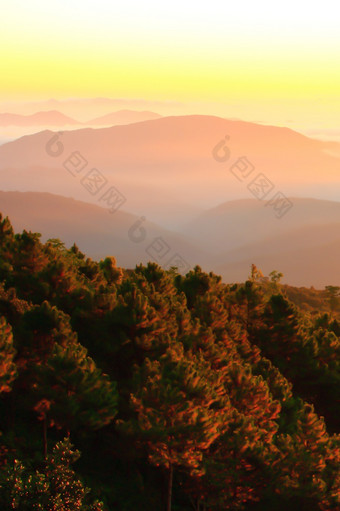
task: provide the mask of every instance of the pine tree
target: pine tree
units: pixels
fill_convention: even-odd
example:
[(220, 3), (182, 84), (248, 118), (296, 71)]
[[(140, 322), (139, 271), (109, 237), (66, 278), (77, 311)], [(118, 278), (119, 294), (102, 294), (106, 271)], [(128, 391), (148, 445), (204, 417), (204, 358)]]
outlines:
[(170, 511), (173, 479), (173, 472), (176, 467), (189, 473), (199, 475), (203, 473), (201, 463), (203, 451), (218, 437), (226, 419), (227, 413), (222, 405), (224, 398), (224, 392), (220, 382), (215, 381), (215, 385), (206, 377), (210, 367), (201, 359), (185, 357), (180, 345), (172, 345), (158, 361), (151, 361), (147, 358), (136, 375), (136, 391), (131, 397), (131, 404), (137, 415), (137, 423), (133, 419), (124, 425), (126, 429), (137, 434), (141, 441), (147, 443), (150, 461), (154, 465), (165, 468), (168, 474), (167, 505), (166, 511)]
[(333, 286), (329, 285), (325, 287), (325, 289), (330, 309), (332, 313), (337, 312), (335, 311), (339, 310), (340, 304), (340, 287), (338, 286)]
[(13, 269), (12, 263), (14, 255), (14, 232), (11, 224), (8, 217), (3, 218), (2, 214), (0, 212), (0, 279), (1, 281), (9, 277)]
[(0, 317), (0, 393), (5, 392), (9, 392), (11, 389), (11, 385), (17, 374), (16, 363), (15, 365), (14, 358), (16, 353), (13, 344), (13, 338), (12, 331), (11, 327), (7, 323), (4, 317)]
[(17, 327), (16, 345), (18, 350), (17, 360), (19, 376), (15, 383), (13, 390), (16, 404), (29, 415), (34, 409), (43, 427), (43, 449), (45, 458), (47, 453), (47, 434), (48, 428), (55, 426), (62, 429), (66, 432), (74, 431), (83, 428), (84, 432), (101, 427), (111, 422), (116, 413), (117, 401), (117, 394), (115, 384), (97, 368), (96, 364), (87, 354), (87, 350), (78, 343), (76, 333), (71, 329), (69, 317), (45, 301), (41, 306), (35, 306), (23, 315), (21, 323)]
[(110, 423), (116, 415), (117, 409), (117, 395), (116, 386), (96, 366), (93, 360), (87, 356), (87, 350), (78, 343), (74, 343), (67, 346), (55, 345), (50, 356), (43, 365), (38, 365), (35, 370), (35, 382), (33, 386), (37, 401), (35, 408), (41, 419), (47, 419), (50, 426), (54, 425), (67, 431), (98, 429)]

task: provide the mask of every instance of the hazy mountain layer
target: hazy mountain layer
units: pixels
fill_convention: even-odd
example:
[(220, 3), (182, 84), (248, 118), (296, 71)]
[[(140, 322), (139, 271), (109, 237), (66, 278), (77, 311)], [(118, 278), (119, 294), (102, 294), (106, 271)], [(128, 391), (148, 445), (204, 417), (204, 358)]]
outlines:
[(292, 199), (293, 205), (290, 220), (287, 212), (287, 223), (276, 218), (270, 208), (259, 207), (259, 202), (255, 200), (233, 201), (200, 215), (183, 233), (170, 231), (145, 219), (120, 210), (111, 215), (107, 209), (72, 199), (44, 193), (0, 192), (0, 211), (5, 215), (9, 215), (16, 230), (26, 229), (42, 233), (44, 240), (58, 235), (69, 246), (76, 242), (80, 248), (93, 258), (100, 259), (108, 255), (115, 256), (119, 264), (132, 267), (141, 262), (154, 261), (166, 267), (178, 266), (183, 272), (199, 263), (206, 271), (211, 270), (221, 275), (226, 282), (240, 281), (248, 277), (251, 264), (255, 263), (266, 275), (274, 269), (284, 272), (286, 282), (293, 285), (323, 287), (329, 284), (340, 285), (340, 203), (310, 199)]

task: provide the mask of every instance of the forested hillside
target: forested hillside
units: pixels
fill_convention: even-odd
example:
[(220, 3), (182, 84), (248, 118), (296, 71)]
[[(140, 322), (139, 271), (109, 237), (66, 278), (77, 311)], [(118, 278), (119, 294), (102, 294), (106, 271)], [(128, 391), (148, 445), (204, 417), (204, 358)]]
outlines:
[(130, 270), (118, 268), (113, 256), (96, 263), (82, 254), (75, 245), (68, 250), (57, 238), (42, 244), (37, 233), (14, 234), (9, 219), (0, 217), (0, 509), (27, 511), (130, 511), (317, 510), (340, 510), (340, 324), (337, 319), (337, 302), (331, 301), (330, 289), (318, 314), (308, 298), (298, 298), (299, 290), (281, 287), (275, 271), (271, 281), (263, 280), (254, 266), (248, 280), (241, 284), (224, 284), (217, 275), (204, 273), (198, 266), (184, 277), (174, 268), (166, 272), (153, 263)]

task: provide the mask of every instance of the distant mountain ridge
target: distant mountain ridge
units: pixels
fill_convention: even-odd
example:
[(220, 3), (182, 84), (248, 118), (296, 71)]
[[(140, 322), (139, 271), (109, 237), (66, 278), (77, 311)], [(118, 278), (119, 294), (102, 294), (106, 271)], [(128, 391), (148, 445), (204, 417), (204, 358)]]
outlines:
[[(337, 200), (340, 183), (340, 159), (326, 151), (336, 152), (338, 146), (306, 137), (289, 129), (223, 119), (216, 116), (193, 116), (166, 117), (124, 125), (96, 129), (86, 128), (63, 132), (58, 139), (64, 150), (53, 158), (46, 150), (46, 145), (57, 135), (50, 131), (44, 131), (0, 146), (0, 177), (3, 189), (30, 190), (45, 191), (62, 195), (69, 194), (78, 199), (90, 202), (96, 200), (79, 185), (79, 180), (69, 175), (63, 168), (66, 159), (76, 151), (88, 162), (87, 171), (94, 167), (129, 199), (129, 211), (147, 215), (156, 222), (167, 220), (169, 226), (190, 220), (190, 214), (182, 214), (185, 209), (189, 212), (194, 208), (205, 209), (220, 203), (243, 197), (254, 198), (249, 186), (255, 176), (262, 175), (271, 189), (269, 198), (279, 191), (288, 196), (308, 197), (314, 196)], [(250, 177), (239, 179), (235, 175), (241, 157), (253, 169)], [(226, 145), (229, 154), (224, 162), (216, 161), (213, 151), (228, 136)]]
[(281, 271), (286, 277), (286, 282), (293, 285), (304, 286), (312, 285), (322, 288), (333, 280), (340, 284), (340, 202), (291, 197), (292, 210), (280, 220), (276, 218), (270, 206), (264, 206), (262, 202), (251, 199), (229, 201), (207, 211), (188, 224), (181, 232), (194, 243), (202, 238), (213, 255), (209, 265), (228, 281), (233, 280), (240, 281), (247, 277), (250, 266), (254, 262), (267, 275), (274, 269)]
[(63, 126), (100, 125), (102, 126), (107, 125), (128, 124), (147, 120), (160, 118), (162, 116), (154, 112), (146, 111), (122, 110), (109, 113), (103, 116), (97, 117), (84, 122), (79, 121), (64, 114), (56, 110), (52, 110), (50, 111), (41, 111), (28, 115), (23, 115), (12, 113), (0, 113), (0, 127), (4, 127), (15, 126), (19, 127), (40, 126)]
[(121, 110), (120, 111), (112, 112), (108, 114), (92, 119), (83, 123), (89, 125), (110, 125), (127, 124), (149, 120), (161, 118), (161, 115), (154, 112), (148, 111)]
[[(122, 266), (134, 267), (138, 263), (152, 260), (162, 265), (170, 261), (177, 253), (190, 268), (198, 264), (206, 271), (212, 271), (223, 276), (224, 282), (240, 282), (248, 277), (251, 264), (255, 264), (267, 275), (274, 269), (283, 272), (287, 284), (300, 286), (313, 286), (321, 289), (328, 284), (340, 285), (340, 203), (310, 199), (293, 199), (295, 211), (295, 223), (291, 221), (286, 227), (273, 217), (273, 225), (278, 228), (268, 230), (269, 221), (264, 222), (263, 212), (256, 200), (231, 201), (205, 213), (197, 218), (197, 227), (201, 222), (202, 230), (187, 226), (182, 232), (171, 231), (142, 218), (120, 210), (111, 215), (102, 207), (47, 193), (27, 192), (0, 192), (0, 213), (9, 216), (16, 230), (26, 229), (42, 233), (44, 241), (50, 237), (60, 237), (70, 247), (75, 241), (80, 249), (96, 260), (112, 254)], [(216, 212), (223, 213), (224, 221), (216, 224)], [(256, 227), (256, 236), (250, 239), (249, 232)], [(224, 245), (219, 242), (219, 238), (226, 238)], [(247, 230), (247, 217), (249, 226)]]
[(74, 119), (71, 118), (56, 110), (49, 111), (43, 111), (39, 112), (29, 115), (23, 115), (8, 113), (0, 113), (0, 126), (6, 127), (9, 126), (45, 126), (49, 125), (54, 126), (79, 125), (80, 123)]
[[(106, 208), (49, 193), (29, 192), (0, 192), (0, 212), (5, 216), (9, 216), (15, 229), (19, 231), (25, 229), (41, 233), (44, 241), (51, 237), (59, 237), (70, 247), (74, 242), (89, 256), (98, 260), (113, 254), (119, 264), (130, 267), (153, 260), (163, 264), (168, 262), (177, 254), (186, 262), (187, 272), (192, 265), (196, 254), (199, 250), (198, 246), (185, 239), (183, 235), (170, 231), (143, 218), (138, 217), (127, 212), (119, 210), (112, 214)], [(158, 252), (162, 245), (162, 252)]]

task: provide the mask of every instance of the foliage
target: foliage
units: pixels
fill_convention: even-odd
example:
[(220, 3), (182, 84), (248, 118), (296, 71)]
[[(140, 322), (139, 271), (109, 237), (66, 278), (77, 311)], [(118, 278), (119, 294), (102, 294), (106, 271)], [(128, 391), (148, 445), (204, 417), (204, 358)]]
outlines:
[[(226, 286), (218, 275), (204, 273), (198, 266), (183, 277), (173, 268), (166, 271), (153, 263), (130, 270), (119, 269), (113, 256), (99, 262), (86, 258), (75, 245), (69, 249), (57, 238), (43, 244), (38, 233), (15, 234), (8, 219), (0, 219), (0, 509), (67, 511), (140, 510), (208, 511), (285, 509), (334, 510), (340, 508), (340, 410), (340, 322), (337, 313), (338, 287), (329, 285), (324, 291), (299, 289), (281, 284), (282, 274), (275, 270), (266, 278), (254, 264), (248, 281)], [(83, 452), (73, 451), (72, 443)]]

